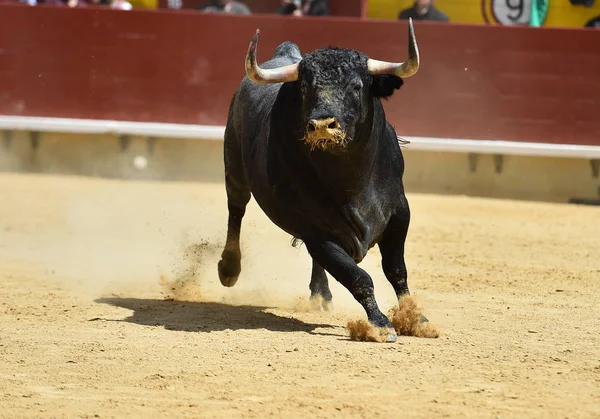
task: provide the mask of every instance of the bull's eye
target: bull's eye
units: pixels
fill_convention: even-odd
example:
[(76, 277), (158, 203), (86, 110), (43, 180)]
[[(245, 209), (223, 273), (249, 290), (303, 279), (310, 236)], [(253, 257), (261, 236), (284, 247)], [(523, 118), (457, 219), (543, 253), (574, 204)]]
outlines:
[(352, 89), (355, 93), (356, 92), (362, 91), (361, 90), (363, 86), (362, 83), (363, 82), (357, 81), (353, 83), (352, 84)]

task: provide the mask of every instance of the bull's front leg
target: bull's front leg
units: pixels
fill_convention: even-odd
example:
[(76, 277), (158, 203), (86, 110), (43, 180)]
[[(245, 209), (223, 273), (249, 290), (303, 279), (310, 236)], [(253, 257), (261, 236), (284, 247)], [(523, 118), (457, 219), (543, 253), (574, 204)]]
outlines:
[(307, 248), (313, 259), (317, 263), (328, 272), (338, 281), (348, 289), (354, 297), (363, 307), (367, 315), (369, 321), (375, 328), (384, 328), (380, 331), (387, 334), (386, 342), (396, 342), (397, 335), (393, 326), (389, 320), (380, 310), (375, 299), (373, 282), (370, 276), (354, 262), (354, 260), (338, 245), (330, 241), (304, 240)]
[(218, 263), (218, 270), (219, 278), (223, 286), (230, 287), (235, 286), (241, 271), (241, 261), (240, 238), (241, 223), (246, 209), (229, 205), (229, 212), (226, 245), (221, 255), (221, 259)]
[(251, 195), (250, 190), (244, 181), (240, 181), (229, 174), (226, 177), (226, 188), (228, 199), (228, 212), (229, 210), (226, 244), (221, 256), (221, 260), (218, 263), (218, 272), (219, 278), (223, 286), (229, 287), (233, 287), (237, 281), (241, 272), (241, 261), (240, 238), (241, 224), (246, 210), (246, 206), (249, 201)]
[[(382, 257), (382, 266), (384, 274), (394, 289), (398, 299), (405, 295), (410, 295), (407, 278), (407, 270), (405, 260), (405, 243), (408, 231), (410, 220), (410, 212), (408, 204), (405, 198), (400, 207), (390, 220), (379, 243), (380, 252)], [(421, 315), (421, 322), (427, 322), (428, 320), (425, 316)]]
[(407, 280), (407, 271), (404, 253), (407, 234), (410, 221), (410, 213), (406, 202), (406, 207), (400, 208), (391, 218), (379, 243), (379, 246), (382, 259), (382, 267), (386, 277), (393, 287), (398, 298), (404, 295), (410, 295)]

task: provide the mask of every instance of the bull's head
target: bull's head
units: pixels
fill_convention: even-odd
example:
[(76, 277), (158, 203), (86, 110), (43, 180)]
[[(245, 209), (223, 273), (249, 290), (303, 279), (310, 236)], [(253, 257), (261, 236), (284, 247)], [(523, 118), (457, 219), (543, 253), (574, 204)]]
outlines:
[(326, 48), (317, 50), (307, 55), (298, 63), (273, 69), (261, 69), (256, 62), (256, 54), (259, 29), (250, 44), (246, 58), (246, 74), (253, 82), (264, 84), (287, 82), (297, 82), (296, 86), (302, 99), (302, 121), (305, 133), (303, 139), (313, 148), (327, 149), (347, 145), (355, 135), (357, 125), (363, 123), (373, 105), (373, 98), (390, 97), (403, 83), (402, 79), (412, 76), (419, 70), (419, 53), (414, 34), (412, 19), (409, 19), (409, 56), (407, 61), (396, 63), (374, 60), (357, 51), (337, 48)]

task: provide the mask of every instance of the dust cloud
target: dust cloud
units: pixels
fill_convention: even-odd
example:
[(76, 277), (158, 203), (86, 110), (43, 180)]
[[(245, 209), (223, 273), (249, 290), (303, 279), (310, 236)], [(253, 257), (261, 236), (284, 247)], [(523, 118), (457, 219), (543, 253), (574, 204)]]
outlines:
[[(388, 316), (398, 335), (428, 338), (438, 338), (440, 334), (438, 327), (428, 322), (422, 323), (421, 320), (423, 309), (419, 306), (415, 297), (411, 295), (400, 297), (398, 306), (394, 307), (389, 311)], [(376, 328), (364, 319), (348, 321), (346, 327), (349, 332), (351, 340), (370, 342), (385, 342), (388, 333), (382, 328)]]
[(357, 341), (370, 342), (385, 342), (387, 338), (389, 331), (385, 328), (376, 328), (367, 321), (363, 319), (355, 320), (348, 321), (347, 326), (351, 340)]
[(419, 306), (415, 297), (408, 295), (400, 298), (398, 307), (393, 307), (388, 315), (396, 331), (399, 335), (420, 337), (427, 338), (438, 338), (440, 334), (439, 329), (434, 325), (428, 322), (422, 324), (421, 319), (423, 309)]
[(298, 278), (296, 282), (305, 280), (306, 291), (298, 288), (296, 292), (290, 292), (290, 285), (295, 285), (284, 281), (255, 282), (255, 278), (266, 278), (276, 276), (278, 272), (271, 269), (272, 265), (268, 263), (273, 254), (280, 253), (287, 253), (287, 249), (279, 250), (275, 244), (267, 244), (262, 241), (259, 253), (269, 253), (264, 256), (256, 254), (256, 248), (251, 245), (242, 248), (242, 272), (240, 276), (240, 282), (235, 287), (229, 288), (223, 287), (217, 279), (217, 265), (223, 246), (214, 242), (202, 241), (196, 244), (186, 245), (182, 252), (180, 264), (173, 267), (170, 273), (161, 273), (159, 281), (161, 292), (167, 300), (195, 302), (217, 302), (230, 305), (239, 305), (286, 309), (298, 313), (316, 312), (320, 310), (321, 301), (311, 300), (307, 297), (308, 293), (308, 282), (310, 278), (308, 274), (303, 278)]

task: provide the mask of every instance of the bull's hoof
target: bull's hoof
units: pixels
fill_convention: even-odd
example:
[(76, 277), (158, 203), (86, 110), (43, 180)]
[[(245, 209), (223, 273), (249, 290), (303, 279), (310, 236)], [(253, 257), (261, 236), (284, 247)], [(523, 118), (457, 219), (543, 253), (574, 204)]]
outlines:
[(376, 329), (380, 337), (379, 342), (392, 343), (397, 341), (397, 333), (394, 327), (387, 317), (382, 314), (379, 318), (370, 320), (371, 325)]
[(387, 343), (393, 343), (397, 341), (397, 334), (394, 329), (388, 329), (387, 332), (387, 336), (384, 342)]
[(219, 278), (222, 285), (226, 287), (233, 287), (237, 282), (239, 277), (229, 276), (223, 274), (220, 269), (219, 271)]
[(375, 341), (383, 343), (393, 343), (397, 341), (397, 334), (394, 328), (386, 327), (374, 327), (374, 333), (376, 337)]
[(239, 256), (229, 251), (224, 251), (222, 255), (222, 259), (218, 262), (218, 272), (220, 281), (223, 286), (228, 287), (233, 287), (237, 283), (241, 269), (240, 259)]
[(427, 323), (429, 322), (428, 318), (421, 314), (420, 313), (419, 322), (422, 323)]
[(331, 299), (327, 300), (320, 294), (313, 294), (310, 298), (311, 309), (314, 311), (328, 311), (328, 312), (333, 310), (333, 305)]
[(386, 343), (392, 343), (397, 341), (397, 334), (394, 328), (392, 328), (385, 326), (375, 326), (371, 323), (361, 319), (362, 320), (350, 321), (346, 324), (350, 335), (350, 340), (363, 342)]

